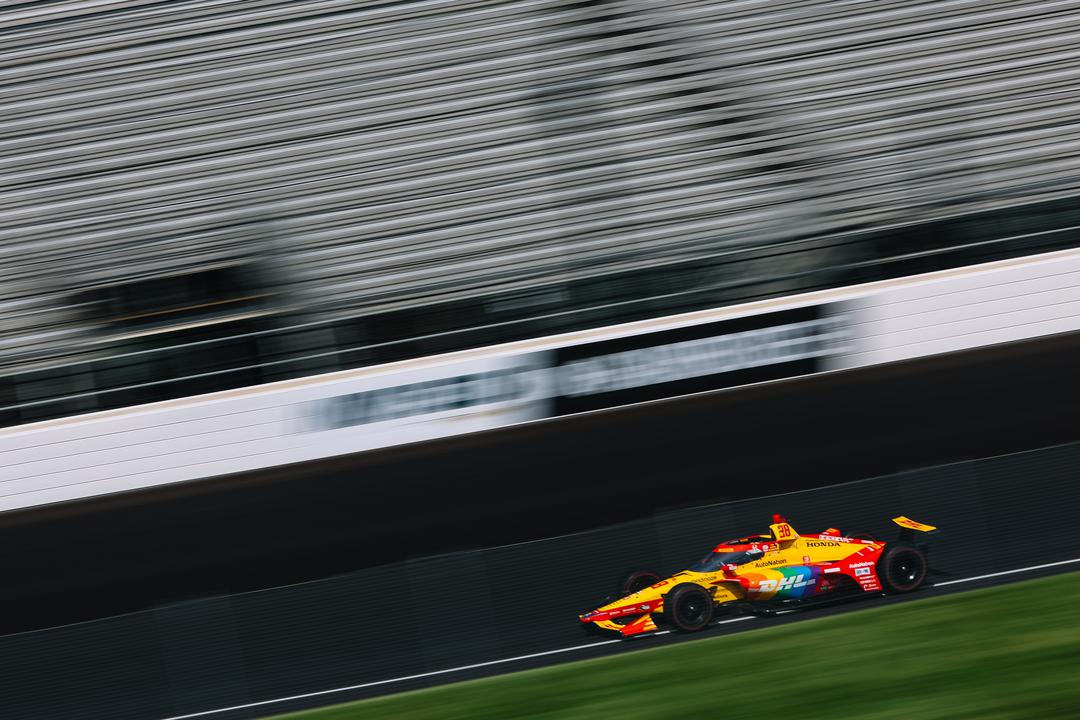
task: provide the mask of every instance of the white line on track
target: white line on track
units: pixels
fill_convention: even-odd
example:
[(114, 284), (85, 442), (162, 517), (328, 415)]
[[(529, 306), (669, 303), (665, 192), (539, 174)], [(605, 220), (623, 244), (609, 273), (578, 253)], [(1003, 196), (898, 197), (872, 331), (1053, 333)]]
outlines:
[[(167, 717), (162, 720), (184, 720), (276, 704), (407, 681), (530, 659), (624, 642), (624, 639), (612, 639), (552, 650), (427, 672), (296, 695), (181, 715)], [(1080, 562), (1080, 558), (1067, 560), (936, 583), (928, 587), (938, 587), (1042, 569)], [(712, 623), (713, 626), (753, 619), (751, 615)], [(660, 631), (649, 636), (665, 634), (671, 631)]]
[(1073, 559), (1016, 569), (959, 579), (936, 583), (930, 587), (938, 587), (965, 582), (969, 582), (1023, 572), (1031, 571), (1080, 562), (1080, 558)]
[(269, 700), (170, 717), (164, 720), (180, 720), (205, 716), (261, 706), (320, 696), (335, 693), (372, 687), (445, 674), (550, 655), (623, 642), (623, 639), (611, 639), (570, 647), (484, 662), (468, 665), (371, 682)]

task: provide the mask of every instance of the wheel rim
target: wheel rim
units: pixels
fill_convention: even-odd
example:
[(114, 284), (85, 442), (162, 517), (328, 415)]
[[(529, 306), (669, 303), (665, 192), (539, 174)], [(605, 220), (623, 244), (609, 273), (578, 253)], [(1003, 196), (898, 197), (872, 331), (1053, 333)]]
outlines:
[(707, 608), (707, 604), (704, 598), (699, 597), (695, 594), (686, 598), (679, 604), (678, 611), (679, 620), (683, 623), (689, 626), (694, 626), (701, 623), (704, 619)]
[(904, 552), (895, 556), (890, 564), (889, 572), (890, 578), (895, 585), (903, 587), (911, 587), (915, 585), (921, 580), (923, 565), (920, 558), (913, 553)]

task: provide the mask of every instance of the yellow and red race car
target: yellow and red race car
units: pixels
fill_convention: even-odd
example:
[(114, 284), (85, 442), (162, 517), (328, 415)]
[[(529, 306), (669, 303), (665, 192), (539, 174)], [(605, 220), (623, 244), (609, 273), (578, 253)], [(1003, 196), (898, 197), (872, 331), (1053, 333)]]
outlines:
[(929, 533), (937, 529), (901, 516), (892, 520), (902, 528), (898, 542), (878, 540), (859, 534), (849, 537), (832, 527), (818, 534), (798, 534), (783, 516), (774, 515), (769, 533), (724, 541), (693, 566), (663, 580), (657, 573), (633, 572), (620, 587), (620, 598), (579, 616), (582, 623), (628, 636), (655, 631), (660, 623), (682, 632), (698, 631), (709, 625), (717, 608), (731, 609), (773, 610), (794, 605), (833, 599), (845, 594), (868, 593), (907, 593), (922, 586), (927, 574), (926, 547), (914, 545), (914, 532)]

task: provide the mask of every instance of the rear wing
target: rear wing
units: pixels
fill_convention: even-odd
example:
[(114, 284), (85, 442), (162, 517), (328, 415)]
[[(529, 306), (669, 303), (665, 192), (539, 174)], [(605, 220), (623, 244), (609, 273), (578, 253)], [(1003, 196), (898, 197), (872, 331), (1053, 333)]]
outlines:
[(900, 540), (906, 542), (913, 542), (915, 535), (915, 531), (926, 533), (933, 533), (937, 531), (937, 527), (921, 523), (903, 516), (892, 518), (892, 521), (902, 528), (900, 534)]
[(910, 519), (904, 516), (900, 516), (892, 519), (894, 523), (904, 528), (925, 532), (933, 532), (937, 530), (936, 526), (927, 525)]

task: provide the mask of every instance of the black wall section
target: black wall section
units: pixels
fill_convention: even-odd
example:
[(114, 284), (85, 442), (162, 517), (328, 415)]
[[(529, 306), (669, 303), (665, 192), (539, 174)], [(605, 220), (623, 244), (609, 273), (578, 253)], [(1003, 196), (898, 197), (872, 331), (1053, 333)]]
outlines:
[(106, 616), (175, 601), (313, 579), (413, 557), (542, 538), (647, 516), (663, 509), (825, 485), (954, 460), (997, 454), (1080, 439), (1080, 385), (1075, 379), (1080, 336), (1065, 336), (928, 360), (665, 402), (363, 455), (0, 517), (0, 561), (5, 585), (0, 597), (0, 633)]
[[(573, 646), (588, 642), (574, 616), (611, 592), (620, 575), (635, 567), (669, 572), (686, 565), (724, 537), (765, 529), (773, 512), (785, 513), (796, 528), (816, 532), (833, 525), (845, 532), (866, 531), (890, 539), (899, 533), (887, 518), (902, 513), (942, 528), (930, 549), (932, 580), (940, 581), (1080, 557), (1080, 530), (1071, 520), (1080, 499), (1080, 445), (1074, 444), (1024, 454), (897, 474), (893, 476), (798, 493), (683, 510), (585, 533), (482, 551), (472, 551), (375, 568), (327, 580), (247, 594), (189, 602), (119, 618), (0, 638), (1, 717), (8, 718), (135, 719), (202, 711)], [(258, 707), (238, 715), (252, 718), (268, 711)], [(1037, 528), (1054, 528), (1050, 543)]]
[[(822, 317), (826, 304), (806, 307), (559, 348), (553, 351), (560, 390), (554, 401), (554, 415), (567, 415), (814, 373), (821, 369), (821, 357), (834, 354), (834, 348), (841, 344), (833, 335), (844, 323)], [(686, 370), (687, 377), (669, 380), (658, 373)]]

